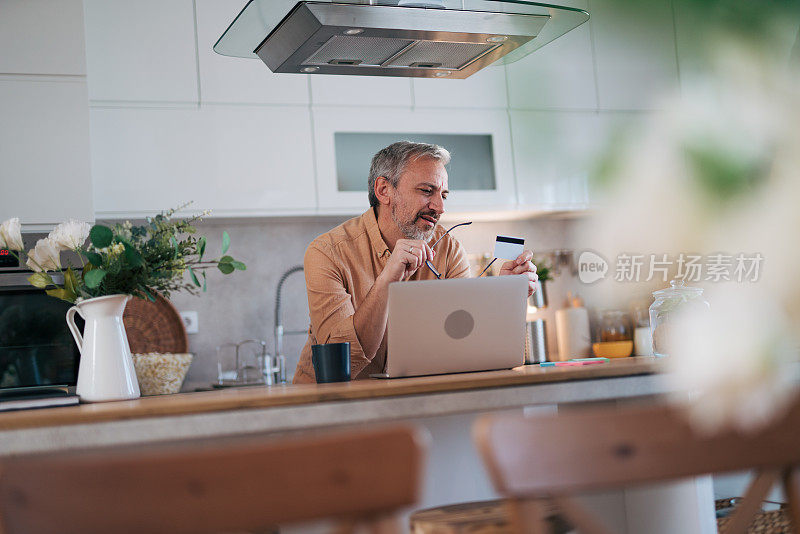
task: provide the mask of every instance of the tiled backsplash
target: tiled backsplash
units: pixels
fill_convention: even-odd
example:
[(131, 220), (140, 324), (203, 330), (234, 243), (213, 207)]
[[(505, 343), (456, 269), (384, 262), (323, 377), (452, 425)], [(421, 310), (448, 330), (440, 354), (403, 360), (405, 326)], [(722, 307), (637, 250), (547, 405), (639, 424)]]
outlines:
[[(315, 238), (343, 221), (343, 218), (264, 219), (243, 221), (211, 219), (198, 224), (198, 232), (208, 237), (207, 254), (214, 255), (219, 249), (223, 230), (228, 230), (232, 242), (230, 254), (247, 264), (247, 270), (224, 276), (216, 270), (209, 273), (208, 292), (197, 297), (185, 294), (174, 294), (171, 300), (180, 311), (196, 310), (199, 315), (199, 333), (189, 335), (190, 350), (196, 354), (183, 388), (185, 392), (208, 386), (217, 378), (216, 354), (215, 347), (220, 344), (254, 338), (266, 340), (272, 353), (276, 285), (280, 276), (292, 266), (301, 265), (306, 247)], [(496, 234), (519, 236), (526, 239), (527, 247), (542, 251), (566, 247), (573, 221), (565, 219), (537, 219), (525, 221), (478, 222), (457, 232), (457, 236), (469, 254), (491, 252)], [(308, 327), (308, 308), (303, 274), (294, 274), (285, 282), (283, 292), (283, 322), (285, 330), (300, 330)], [(284, 352), (287, 358), (287, 371), (291, 379), (306, 336), (289, 336), (284, 338)], [(562, 301), (572, 277), (566, 273), (551, 283), (548, 292), (552, 304)], [(553, 324), (549, 325), (551, 350), (556, 350)]]

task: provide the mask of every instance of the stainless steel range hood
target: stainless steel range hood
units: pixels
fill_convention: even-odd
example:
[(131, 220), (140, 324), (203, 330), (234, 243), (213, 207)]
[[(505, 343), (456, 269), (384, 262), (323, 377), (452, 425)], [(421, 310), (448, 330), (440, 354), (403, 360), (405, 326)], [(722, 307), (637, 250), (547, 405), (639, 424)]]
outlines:
[[(275, 73), (340, 74), (378, 76), (464, 78), (493, 63), (514, 61), (588, 20), (588, 14), (584, 11), (529, 2), (508, 2), (500, 0), (432, 0), (444, 6), (436, 8), (394, 5), (399, 2), (323, 1), (302, 1), (291, 6), (279, 0), (251, 0), (214, 46), (216, 53), (239, 57), (259, 57)], [(465, 1), (471, 9), (462, 8)], [(448, 1), (456, 6), (447, 7)]]

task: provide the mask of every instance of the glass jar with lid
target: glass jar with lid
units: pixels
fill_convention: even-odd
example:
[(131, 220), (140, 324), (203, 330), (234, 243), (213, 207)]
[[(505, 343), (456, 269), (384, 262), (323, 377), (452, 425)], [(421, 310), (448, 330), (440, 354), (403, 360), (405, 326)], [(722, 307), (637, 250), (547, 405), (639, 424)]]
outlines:
[(679, 312), (687, 310), (693, 307), (699, 307), (704, 310), (709, 310), (709, 303), (702, 297), (703, 288), (686, 286), (684, 281), (680, 279), (673, 279), (670, 283), (670, 287), (653, 292), (655, 300), (649, 309), (651, 331), (653, 342), (653, 352), (655, 356), (668, 356), (668, 341), (671, 322)]
[(602, 312), (600, 334), (600, 342), (632, 341), (633, 339), (630, 324), (627, 316), (624, 311), (612, 310), (606, 310)]

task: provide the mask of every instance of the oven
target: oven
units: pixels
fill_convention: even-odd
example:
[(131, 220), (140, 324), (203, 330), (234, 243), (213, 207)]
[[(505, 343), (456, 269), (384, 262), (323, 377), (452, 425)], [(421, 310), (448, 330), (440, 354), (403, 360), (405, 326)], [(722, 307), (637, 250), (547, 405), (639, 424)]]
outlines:
[[(28, 391), (32, 388), (72, 387), (76, 385), (80, 354), (66, 323), (65, 314), (72, 304), (46, 295), (45, 290), (35, 288), (26, 281), (31, 272), (19, 266), (16, 258), (5, 251), (0, 250), (0, 396)], [(76, 315), (79, 328), (83, 328), (82, 320)], [(62, 281), (54, 275), (56, 283)]]

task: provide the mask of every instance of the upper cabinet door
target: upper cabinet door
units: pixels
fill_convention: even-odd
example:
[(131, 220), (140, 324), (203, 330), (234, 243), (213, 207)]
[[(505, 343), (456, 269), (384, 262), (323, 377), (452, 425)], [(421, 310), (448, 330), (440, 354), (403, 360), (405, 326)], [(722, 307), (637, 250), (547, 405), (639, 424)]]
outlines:
[(147, 215), (194, 200), (191, 210), (212, 209), (215, 216), (242, 216), (312, 214), (316, 208), (309, 111), (274, 107), (214, 107), (200, 109), (149, 109), (143, 108), (91, 109), (92, 142), (92, 165), (97, 212), (99, 217), (133, 217)]
[(83, 31), (75, 31), (83, 27), (83, 9), (81, 0), (3, 0), (0, 5), (0, 73), (31, 74), (86, 75), (86, 68)]
[[(341, 161), (337, 160), (337, 133), (380, 134), (381, 144), (407, 139), (436, 141), (441, 134), (456, 136), (471, 134), (461, 146), (445, 146), (451, 151), (453, 159), (491, 158), (488, 171), (461, 177), (451, 172), (449, 178), (450, 193), (446, 205), (447, 211), (467, 211), (512, 208), (516, 206), (516, 197), (508, 120), (506, 111), (474, 110), (468, 112), (420, 110), (416, 111), (381, 109), (346, 108), (342, 109), (314, 109), (315, 141), (317, 159), (319, 210), (324, 213), (355, 213), (367, 209), (367, 182), (371, 156), (383, 146), (365, 151), (367, 155), (357, 156), (364, 161), (350, 161), (350, 151), (339, 149)], [(339, 176), (339, 169), (357, 169), (346, 176)], [(476, 165), (485, 161), (476, 159)], [(343, 143), (341, 134), (338, 143)]]
[(640, 126), (642, 121), (647, 119), (648, 114), (639, 112), (581, 112), (561, 111), (545, 112), (513, 111), (511, 115), (517, 181), (520, 209), (533, 211), (580, 210), (597, 204), (601, 199), (593, 192), (592, 178), (600, 166), (601, 160), (616, 149), (616, 143), (621, 142)]
[(505, 72), (503, 65), (486, 67), (466, 79), (442, 79), (412, 78), (414, 99), (414, 106), (421, 108), (427, 107), (438, 108), (506, 108), (508, 104)]
[(69, 218), (92, 221), (93, 215), (89, 158), (89, 127), (86, 84), (84, 80), (64, 79), (40, 80), (23, 77), (5, 79), (0, 76), (0, 150), (2, 194), (0, 194), (0, 221), (15, 216), (19, 217), (26, 230), (46, 229)]
[(541, 210), (581, 209), (586, 207), (589, 201), (588, 188), (588, 179), (593, 157), (599, 142), (597, 112), (546, 112), (512, 111), (511, 116), (519, 202), (522, 209)]
[(589, 4), (596, 56), (599, 104), (600, 110), (645, 110), (658, 108), (660, 96), (678, 89), (678, 74), (672, 4), (670, 0), (656, 0), (649, 2), (613, 2), (609, 0), (590, 0)]
[(188, 102), (198, 102), (197, 62), (193, 4), (192, 0), (85, 0), (86, 47), (90, 101)]
[[(587, 22), (516, 62), (507, 65), (509, 93), (509, 107), (513, 109), (554, 109), (595, 110), (597, 105), (590, 22)], [(569, 2), (561, 1), (557, 4), (587, 10), (586, 0), (573, 0)]]
[(212, 103), (300, 104), (309, 103), (308, 75), (294, 74), (275, 74), (259, 59), (236, 58), (219, 55), (212, 50), (213, 45), (242, 9), (244, 2), (240, 0), (196, 0), (198, 45), (200, 76), (200, 97), (203, 102)]

